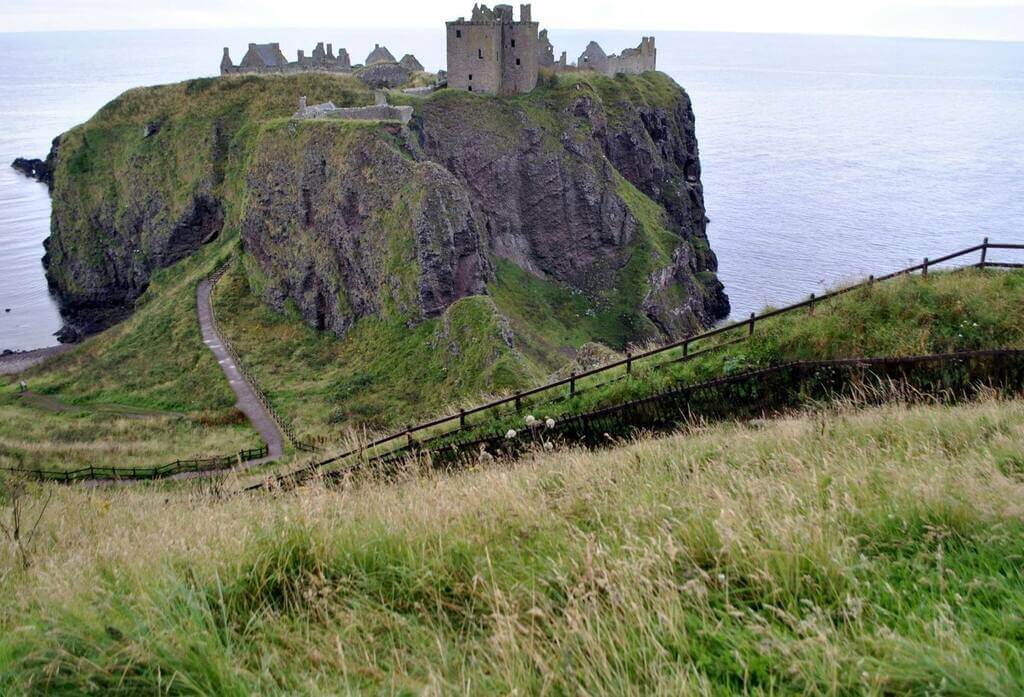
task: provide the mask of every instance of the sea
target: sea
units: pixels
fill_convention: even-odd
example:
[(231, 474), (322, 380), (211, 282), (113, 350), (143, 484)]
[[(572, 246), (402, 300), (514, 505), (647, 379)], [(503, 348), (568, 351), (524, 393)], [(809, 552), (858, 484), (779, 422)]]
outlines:
[[(549, 31), (556, 48), (576, 57), (592, 38), (610, 52), (636, 45), (643, 34), (656, 34), (659, 67), (689, 91), (696, 115), (711, 241), (736, 318), (769, 305), (779, 306), (859, 276), (882, 273), (982, 241), (1024, 241), (1024, 43), (811, 36), (668, 32)], [(47, 190), (4, 165), (18, 156), (44, 157), (54, 136), (82, 122), (125, 89), (216, 74), (225, 45), (238, 62), (249, 42), (279, 42), (288, 57), (321, 41), (347, 48), (355, 63), (381, 42), (397, 56), (413, 52), (430, 71), (444, 67), (444, 37), (441, 25), (432, 30), (288, 29), (1, 34), (0, 43), (0, 349), (24, 350), (52, 345), (61, 319), (40, 264), (51, 211)]]

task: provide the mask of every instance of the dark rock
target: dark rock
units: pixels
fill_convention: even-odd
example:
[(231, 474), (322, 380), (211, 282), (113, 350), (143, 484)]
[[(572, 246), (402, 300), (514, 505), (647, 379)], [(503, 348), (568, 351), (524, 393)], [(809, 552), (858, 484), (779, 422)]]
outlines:
[(81, 341), (83, 337), (82, 333), (71, 325), (65, 325), (59, 330), (54, 335), (60, 343), (65, 344), (77, 343)]
[(410, 80), (412, 73), (409, 69), (398, 63), (379, 63), (358, 70), (355, 75), (365, 84), (374, 89), (391, 89), (400, 87)]
[(161, 120), (156, 120), (148, 123), (145, 125), (143, 133), (143, 137), (147, 139), (157, 134), (161, 129), (163, 124)]

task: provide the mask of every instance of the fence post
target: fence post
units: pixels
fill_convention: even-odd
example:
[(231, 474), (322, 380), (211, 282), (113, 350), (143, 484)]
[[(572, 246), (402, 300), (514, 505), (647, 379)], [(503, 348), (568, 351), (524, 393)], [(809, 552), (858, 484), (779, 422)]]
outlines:
[(515, 395), (515, 409), (517, 413), (521, 412), (521, 392), (517, 392)]
[(814, 314), (814, 308), (816, 296), (813, 292), (809, 299), (809, 314), (812, 315)]
[(690, 341), (688, 337), (687, 339), (684, 339), (683, 346), (683, 356), (684, 358), (688, 356), (689, 352), (689, 345)]
[(873, 285), (875, 280), (875, 278), (873, 274), (869, 276), (868, 281), (869, 285)]
[(923, 266), (922, 273), (923, 277), (928, 275), (929, 265), (929, 260), (926, 256), (923, 261)]
[(981, 252), (980, 268), (984, 268), (986, 264), (987, 258), (987, 251), (989, 242), (989, 238), (985, 237), (983, 241)]
[(576, 388), (575, 384), (576, 376), (575, 372), (570, 372), (570, 397), (575, 396)]
[(464, 429), (466, 425), (466, 414), (465, 409), (460, 409), (459, 418), (459, 423), (460, 429)]
[(756, 314), (757, 313), (751, 312), (749, 322), (749, 335), (753, 335), (754, 331)]
[(413, 446), (412, 425), (408, 425), (406, 430), (407, 440), (407, 444), (410, 449)]
[(632, 361), (632, 356), (630, 352), (627, 352), (626, 357), (626, 373), (631, 375)]

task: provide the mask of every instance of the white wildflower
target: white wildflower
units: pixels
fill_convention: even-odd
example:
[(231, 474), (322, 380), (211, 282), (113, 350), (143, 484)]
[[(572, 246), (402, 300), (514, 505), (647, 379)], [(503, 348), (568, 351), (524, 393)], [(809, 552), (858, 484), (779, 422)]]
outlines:
[(555, 421), (553, 418), (549, 417), (548, 417), (545, 422), (546, 427), (550, 429), (555, 427)]
[(725, 575), (721, 573), (720, 572), (717, 576), (718, 581), (724, 583), (726, 579)]
[(514, 439), (517, 435), (517, 431), (513, 429), (509, 429), (506, 434), (506, 438), (509, 439)]
[(543, 448), (544, 450), (549, 452), (553, 450), (554, 447), (553, 444), (549, 441), (545, 442), (544, 441)]
[(527, 415), (525, 418), (525, 422), (527, 427), (534, 428), (537, 423), (537, 419), (532, 415)]

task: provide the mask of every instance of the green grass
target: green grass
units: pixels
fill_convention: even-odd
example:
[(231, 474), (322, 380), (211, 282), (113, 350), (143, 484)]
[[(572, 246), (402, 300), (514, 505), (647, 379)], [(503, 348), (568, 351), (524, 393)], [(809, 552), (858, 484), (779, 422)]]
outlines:
[(139, 409), (110, 404), (75, 407), (45, 396), (24, 398), (11, 386), (1, 386), (0, 395), (0, 468), (39, 469), (52, 471), (69, 470), (92, 466), (117, 467), (153, 467), (180, 460), (227, 455), (260, 445), (259, 439), (241, 413), (233, 410), (220, 413), (184, 414)]
[[(856, 357), (905, 356), (987, 349), (1024, 347), (1024, 315), (1010, 309), (1024, 306), (1024, 273), (968, 270), (902, 278), (861, 289), (816, 306), (814, 313), (798, 312), (757, 324), (754, 335), (741, 343), (725, 347), (683, 363), (671, 362), (683, 354), (679, 349), (635, 363), (633, 373), (626, 378), (624, 368), (578, 381), (578, 396), (569, 399), (567, 387), (524, 401), (524, 410), (542, 418), (584, 412), (659, 392), (678, 385), (715, 379), (722, 376), (793, 361)], [(469, 433), (460, 434), (460, 438), (522, 427), (522, 418), (509, 408), (482, 416)], [(695, 352), (747, 335), (746, 325), (722, 336), (693, 344), (691, 350)], [(566, 313), (556, 311), (546, 313), (548, 324)], [(544, 298), (543, 293), (534, 293), (533, 298)]]
[(539, 455), (518, 464), (438, 478), (411, 476), (395, 486), (363, 482), (335, 492), (312, 487), (286, 497), (227, 498), (195, 488), (181, 491), (58, 489), (30, 553), (34, 565), (22, 571), (10, 545), (0, 547), (0, 693), (338, 694), (347, 692), (457, 694), (911, 694), (1014, 695), (1024, 690), (1024, 524), (1021, 520), (1024, 403), (990, 401), (958, 407), (900, 406), (799, 416), (754, 428), (727, 424), (602, 452)]
[(394, 428), (441, 411), (462, 400), (478, 397), (482, 393), (501, 392), (539, 377), (524, 358), (508, 346), (502, 320), (489, 297), (475, 296), (458, 301), (439, 318), (425, 320), (411, 327), (400, 315), (392, 314), (383, 319), (368, 318), (357, 322), (344, 338), (308, 327), (296, 313), (275, 313), (252, 293), (247, 278), (259, 278), (259, 274), (246, 275), (238, 264), (218, 284), (215, 297), (222, 329), (253, 371), (277, 409), (289, 417), (301, 438), (337, 440), (350, 428)]

